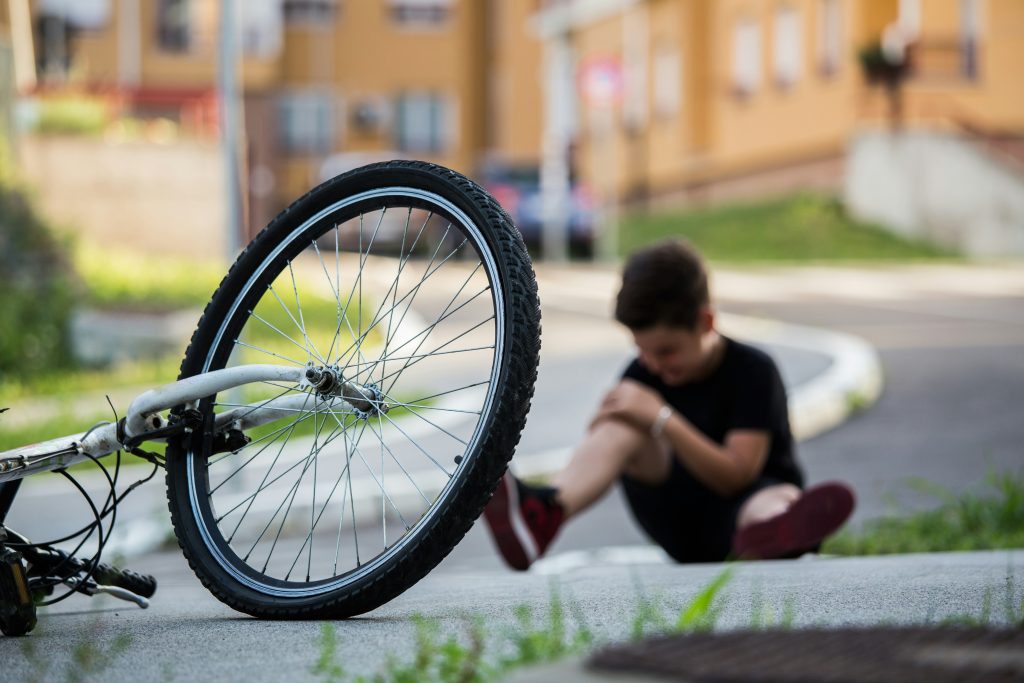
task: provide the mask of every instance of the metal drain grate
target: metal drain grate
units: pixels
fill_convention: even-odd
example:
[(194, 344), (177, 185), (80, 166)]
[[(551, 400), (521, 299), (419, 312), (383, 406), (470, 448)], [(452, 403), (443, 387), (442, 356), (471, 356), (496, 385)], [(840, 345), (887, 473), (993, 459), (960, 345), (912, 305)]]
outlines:
[(871, 683), (1019, 682), (1024, 681), (1024, 630), (891, 628), (885, 629), (801, 630), (679, 635), (654, 638), (634, 644), (605, 648), (591, 657), (586, 666), (593, 671), (652, 676), (674, 681), (728, 683), (755, 682), (792, 683), (800, 682)]

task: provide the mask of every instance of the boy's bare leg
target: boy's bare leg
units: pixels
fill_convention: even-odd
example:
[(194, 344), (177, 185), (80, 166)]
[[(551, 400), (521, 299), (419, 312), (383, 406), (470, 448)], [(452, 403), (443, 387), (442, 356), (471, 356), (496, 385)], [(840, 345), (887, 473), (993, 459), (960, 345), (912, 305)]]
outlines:
[(558, 489), (558, 498), (567, 518), (585, 509), (602, 497), (621, 474), (625, 474), (646, 484), (655, 485), (665, 481), (670, 471), (671, 456), (667, 443), (655, 441), (651, 436), (623, 422), (616, 420), (602, 420), (591, 427), (584, 439), (575, 449), (567, 467), (554, 477), (552, 485)]
[(791, 484), (780, 484), (762, 489), (750, 497), (741, 508), (737, 517), (736, 529), (741, 529), (752, 524), (764, 521), (783, 513), (803, 494), (799, 488)]

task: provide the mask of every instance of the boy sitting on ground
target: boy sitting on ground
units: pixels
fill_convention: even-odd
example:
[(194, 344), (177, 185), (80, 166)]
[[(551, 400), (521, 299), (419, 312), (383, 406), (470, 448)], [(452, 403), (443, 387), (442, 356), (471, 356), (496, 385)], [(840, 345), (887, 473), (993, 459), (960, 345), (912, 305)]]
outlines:
[(683, 242), (669, 240), (637, 252), (626, 263), (614, 315), (632, 334), (638, 355), (626, 369), (619, 383), (607, 393), (567, 467), (554, 477), (551, 487), (527, 486), (507, 472), (484, 514), (500, 554), (513, 569), (524, 570), (543, 554), (565, 522), (600, 499), (616, 481), (621, 481), (631, 510), (643, 530), (677, 562), (714, 562), (729, 558), (760, 559), (795, 557), (815, 549), (844, 523), (855, 505), (851, 489), (835, 481), (803, 490), (803, 476), (795, 458), (785, 388), (774, 361), (761, 350), (721, 335), (716, 329), (704, 265), (696, 251)]

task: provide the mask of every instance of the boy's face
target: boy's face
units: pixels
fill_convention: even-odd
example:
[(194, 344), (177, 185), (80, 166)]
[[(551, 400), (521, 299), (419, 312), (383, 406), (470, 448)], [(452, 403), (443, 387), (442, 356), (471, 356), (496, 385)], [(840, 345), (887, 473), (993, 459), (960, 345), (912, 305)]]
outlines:
[(702, 375), (706, 366), (709, 350), (707, 339), (712, 328), (712, 315), (709, 311), (701, 316), (695, 329), (660, 325), (642, 330), (631, 330), (634, 342), (638, 351), (640, 362), (651, 372), (662, 380), (665, 384), (673, 386), (684, 384)]

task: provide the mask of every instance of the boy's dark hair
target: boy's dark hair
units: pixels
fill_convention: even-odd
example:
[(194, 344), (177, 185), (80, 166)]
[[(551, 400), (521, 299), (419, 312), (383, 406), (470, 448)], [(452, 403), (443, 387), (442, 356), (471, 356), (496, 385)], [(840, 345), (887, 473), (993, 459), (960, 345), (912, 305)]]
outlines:
[(710, 303), (707, 273), (700, 255), (687, 242), (680, 240), (667, 240), (634, 252), (629, 258), (623, 270), (622, 285), (617, 297), (614, 318), (631, 330), (644, 330), (660, 325), (696, 330), (700, 309)]

